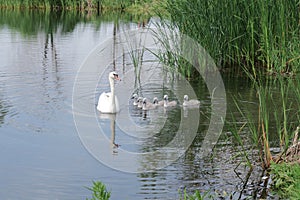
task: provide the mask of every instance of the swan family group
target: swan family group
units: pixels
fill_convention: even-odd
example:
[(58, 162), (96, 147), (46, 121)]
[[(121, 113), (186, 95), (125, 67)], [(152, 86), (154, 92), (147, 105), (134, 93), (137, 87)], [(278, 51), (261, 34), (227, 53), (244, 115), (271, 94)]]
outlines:
[[(165, 108), (173, 107), (177, 106), (177, 101), (174, 100), (169, 102), (168, 95), (164, 95), (163, 100), (159, 101), (157, 97), (154, 97), (152, 102), (149, 102), (147, 98), (140, 97), (139, 98), (137, 94), (133, 94), (132, 98), (133, 100), (133, 105), (144, 110), (150, 110), (155, 109), (161, 106)], [(190, 101), (188, 95), (184, 95), (182, 106), (185, 107), (199, 107), (200, 103), (200, 101), (195, 99), (191, 99)]]
[[(109, 92), (103, 92), (99, 97), (97, 107), (98, 110), (103, 113), (116, 113), (120, 111), (118, 100), (115, 94), (114, 84), (114, 80), (121, 80), (116, 72), (110, 72), (108, 77), (111, 91)], [(169, 101), (168, 96), (169, 95), (164, 95), (164, 96), (163, 100), (159, 101), (157, 97), (154, 97), (153, 102), (149, 102), (146, 98), (140, 97), (139, 98), (137, 94), (133, 94), (132, 99), (134, 99), (132, 104), (144, 110), (149, 110), (154, 109), (160, 106), (165, 108), (178, 106), (176, 101)], [(188, 95), (184, 95), (182, 106), (185, 107), (199, 107), (200, 103), (200, 101), (196, 99), (191, 99), (190, 101)]]

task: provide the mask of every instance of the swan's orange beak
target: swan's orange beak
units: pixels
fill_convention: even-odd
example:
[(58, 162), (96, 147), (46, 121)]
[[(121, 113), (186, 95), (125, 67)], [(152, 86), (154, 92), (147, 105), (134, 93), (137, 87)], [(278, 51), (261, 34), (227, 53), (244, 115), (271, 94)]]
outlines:
[(117, 74), (114, 75), (115, 80), (117, 80), (121, 81), (121, 80)]

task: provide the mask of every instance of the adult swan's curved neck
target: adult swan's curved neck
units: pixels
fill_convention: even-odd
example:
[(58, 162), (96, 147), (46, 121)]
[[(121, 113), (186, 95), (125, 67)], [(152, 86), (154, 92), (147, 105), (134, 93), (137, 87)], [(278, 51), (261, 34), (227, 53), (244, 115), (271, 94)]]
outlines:
[(115, 92), (114, 79), (113, 78), (109, 78), (109, 81), (112, 98), (111, 99), (113, 106), (115, 103)]

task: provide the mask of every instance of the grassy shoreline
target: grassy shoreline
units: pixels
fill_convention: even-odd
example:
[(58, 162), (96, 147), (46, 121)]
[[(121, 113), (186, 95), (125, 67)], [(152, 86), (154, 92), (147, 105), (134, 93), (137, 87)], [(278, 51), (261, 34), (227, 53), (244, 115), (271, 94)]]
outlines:
[(156, 11), (161, 13), (164, 12), (162, 8), (165, 1), (153, 0), (140, 1), (134, 0), (136, 1), (128, 0), (116, 0), (112, 1), (106, 0), (59, 0), (61, 1), (55, 0), (41, 0), (43, 1), (35, 0), (7, 0), (0, 3), (0, 9), (9, 9), (13, 10), (26, 9), (54, 10), (79, 10), (83, 11), (85, 10), (101, 12), (127, 12), (132, 14), (145, 15), (155, 15)]

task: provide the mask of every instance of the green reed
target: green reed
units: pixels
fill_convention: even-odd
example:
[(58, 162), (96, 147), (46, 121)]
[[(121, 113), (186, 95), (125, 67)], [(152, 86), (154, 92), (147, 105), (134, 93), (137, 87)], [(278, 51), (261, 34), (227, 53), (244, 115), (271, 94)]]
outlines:
[(192, 194), (188, 194), (188, 193), (185, 188), (183, 191), (180, 191), (179, 189), (179, 196), (180, 194), (179, 200), (199, 200), (210, 199), (214, 199), (213, 195), (209, 194), (209, 191), (207, 191), (202, 194), (197, 190)]
[[(240, 152), (238, 149), (237, 153), (238, 155), (242, 155), (246, 162), (246, 165), (251, 169), (249, 170), (253, 169), (252, 162), (251, 164), (250, 156), (246, 148), (245, 147), (244, 141), (242, 137), (241, 138), (241, 133), (247, 124), (249, 122), (244, 122), (242, 126), (240, 127), (238, 127), (238, 124), (234, 116), (232, 114), (232, 120), (233, 120), (230, 126), (230, 131), (232, 134), (235, 140), (241, 148)], [(234, 101), (238, 109), (240, 109), (240, 108), (238, 105), (236, 100)], [(241, 110), (239, 110), (241, 112), (242, 114)]]
[[(254, 88), (257, 95), (257, 111), (253, 113), (253, 111), (246, 108), (236, 100), (236, 107), (242, 115), (242, 118), (247, 122), (247, 129), (251, 134), (254, 143), (261, 151), (260, 155), (262, 163), (265, 168), (269, 168), (272, 158), (270, 148), (273, 146), (280, 146), (283, 153), (288, 148), (293, 137), (294, 132), (300, 121), (300, 90), (299, 92), (300, 82), (298, 78), (291, 78), (279, 77), (272, 79), (265, 79), (261, 77), (255, 80), (253, 75), (249, 75), (252, 79)], [(240, 131), (238, 127), (235, 127), (235, 132)], [(251, 72), (247, 71), (245, 72), (249, 74)]]
[(145, 15), (146, 12), (150, 12), (153, 13), (153, 9), (158, 9), (162, 6), (159, 6), (161, 2), (158, 0), (133, 1), (131, 0), (112, 0), (114, 1), (108, 0), (4, 0), (0, 2), (0, 8), (9, 8), (16, 9), (25, 8), (36, 9), (36, 8), (40, 9), (63, 10), (69, 10), (73, 9), (82, 10), (89, 10), (96, 9), (99, 11), (119, 11), (132, 10), (136, 13)]
[[(152, 52), (164, 66), (168, 68), (169, 71), (173, 71), (176, 74), (181, 74), (189, 78), (199, 78), (199, 72), (203, 74), (207, 72), (211, 72), (217, 69), (213, 68), (206, 67), (213, 63), (207, 63), (211, 60), (205, 50), (193, 44), (192, 40), (187, 35), (183, 35), (180, 33), (175, 25), (166, 21), (162, 21), (155, 24), (156, 28), (152, 30), (154, 37), (161, 48), (156, 52)], [(199, 48), (196, 51), (195, 48)]]
[[(97, 181), (93, 181), (93, 186), (91, 187), (87, 187), (88, 190), (92, 191), (92, 198), (89, 200), (105, 200), (109, 200), (111, 195), (111, 192), (107, 191), (105, 184), (101, 183), (103, 182)], [(86, 198), (86, 200), (88, 200), (90, 199)]]
[(176, 25), (181, 32), (190, 36), (199, 42), (210, 54), (215, 60), (219, 67), (247, 65), (255, 76), (259, 67), (263, 67), (267, 72), (274, 73), (293, 73), (297, 71), (300, 63), (300, 54), (299, 41), (300, 37), (299, 32), (300, 28), (299, 24), (300, 16), (300, 2), (295, 0), (249, 0), (225, 0), (221, 2), (214, 0), (207, 1), (191, 0), (168, 0), (166, 9), (169, 13), (171, 22)]
[(141, 34), (140, 37), (140, 38), (133, 37), (129, 35), (126, 35), (125, 41), (127, 42), (128, 46), (129, 49), (127, 49), (128, 51), (129, 57), (132, 63), (134, 69), (135, 79), (139, 84), (141, 80), (140, 79), (141, 74), (144, 60), (144, 54), (146, 50), (143, 43), (142, 44), (143, 39)]

